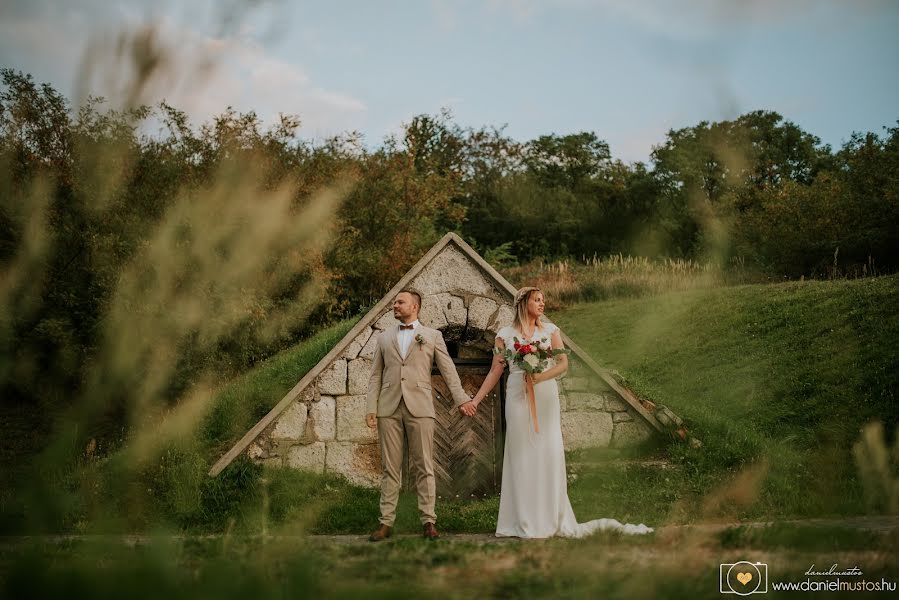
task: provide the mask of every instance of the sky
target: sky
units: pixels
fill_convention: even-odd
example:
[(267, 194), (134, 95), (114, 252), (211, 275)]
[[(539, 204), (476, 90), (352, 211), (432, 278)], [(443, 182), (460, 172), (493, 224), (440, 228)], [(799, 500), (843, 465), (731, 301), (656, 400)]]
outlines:
[(359, 131), (370, 148), (397, 133), (414, 115), (449, 109), (455, 122), (464, 127), (505, 127), (505, 134), (523, 142), (541, 135), (591, 131), (609, 143), (613, 157), (629, 162), (649, 160), (653, 145), (663, 143), (668, 130), (736, 117), (754, 110), (774, 110), (836, 149), (856, 131), (882, 133), (899, 119), (899, 0), (450, 0), (290, 2), (286, 0), (195, 0), (187, 3), (158, 0), (0, 0), (0, 65), (31, 73), (37, 82), (48, 82), (77, 104), (88, 94), (105, 96), (112, 104), (128, 102), (122, 90), (131, 72), (121, 57), (119, 39), (151, 26), (168, 62), (140, 89), (140, 102), (167, 101), (201, 123), (230, 106), (239, 111), (253, 110), (268, 124), (276, 121), (280, 112), (300, 116), (302, 137), (319, 140), (342, 132)]

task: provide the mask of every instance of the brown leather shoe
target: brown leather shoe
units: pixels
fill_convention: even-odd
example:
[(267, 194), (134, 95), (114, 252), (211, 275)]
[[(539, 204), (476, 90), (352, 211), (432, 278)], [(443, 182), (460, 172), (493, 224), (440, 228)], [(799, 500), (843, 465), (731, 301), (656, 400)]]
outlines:
[(379, 528), (369, 536), (369, 541), (374, 542), (380, 541), (385, 539), (391, 537), (392, 533), (392, 527), (387, 525), (381, 524)]
[(430, 540), (435, 540), (439, 538), (439, 535), (434, 524), (434, 523), (429, 522), (424, 524), (423, 529), (423, 536)]

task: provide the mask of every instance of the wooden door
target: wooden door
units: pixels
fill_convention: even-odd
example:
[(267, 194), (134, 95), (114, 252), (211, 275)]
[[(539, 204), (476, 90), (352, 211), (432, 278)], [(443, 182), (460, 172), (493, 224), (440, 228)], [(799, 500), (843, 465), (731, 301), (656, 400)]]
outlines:
[[(473, 494), (477, 496), (492, 495), (499, 492), (502, 476), (502, 461), (504, 422), (503, 413), (504, 391), (504, 376), (481, 403), (474, 417), (467, 417), (454, 407), (451, 393), (439, 372), (435, 368), (431, 377), (436, 413), (434, 444), (434, 458), (437, 495), (443, 498), (468, 498)], [(456, 359), (455, 363), (463, 388), (467, 394), (474, 395), (480, 387), (489, 371), (490, 361)], [(404, 471), (404, 486), (407, 490), (415, 492), (414, 477), (407, 458)]]

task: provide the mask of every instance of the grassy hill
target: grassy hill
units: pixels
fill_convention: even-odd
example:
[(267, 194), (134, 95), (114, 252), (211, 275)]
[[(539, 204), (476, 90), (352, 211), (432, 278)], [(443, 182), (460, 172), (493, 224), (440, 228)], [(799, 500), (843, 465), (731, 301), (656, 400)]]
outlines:
[[(631, 522), (666, 523), (730, 517), (744, 519), (857, 514), (884, 510), (883, 499), (866, 497), (850, 451), (862, 425), (878, 418), (886, 423), (890, 434), (897, 423), (896, 391), (899, 374), (899, 315), (895, 309), (899, 276), (873, 279), (795, 282), (682, 291), (634, 299), (622, 299), (577, 305), (553, 316), (556, 322), (603, 366), (618, 370), (641, 396), (672, 407), (704, 442), (697, 450), (680, 443), (640, 449), (624, 454), (667, 459), (672, 468), (659, 468), (659, 464), (614, 461), (621, 453), (602, 450), (572, 453), (568, 460), (579, 476), (571, 481), (569, 492), (580, 520), (608, 515)], [(270, 473), (273, 517), (286, 522), (317, 504), (318, 512), (308, 525), (319, 532), (364, 532), (377, 518), (377, 492), (344, 485), (339, 478), (318, 478), (293, 472)], [(497, 506), (496, 498), (476, 501), (442, 501), (441, 522), (448, 531), (493, 531)], [(234, 422), (253, 423), (244, 413), (236, 420), (231, 408), (213, 419), (216, 442), (205, 445), (218, 451), (247, 430)], [(269, 374), (278, 361), (247, 375), (246, 381), (278, 381), (285, 392), (299, 376), (279, 378)], [(417, 528), (414, 497), (401, 500), (398, 527)], [(259, 416), (282, 394), (273, 391), (269, 401), (261, 400), (266, 394), (253, 393)], [(226, 390), (224, 397), (241, 397)]]
[[(64, 541), (53, 538), (9, 538), (0, 551), (0, 588), (9, 596), (58, 596), (77, 587), (96, 597), (114, 597), (124, 590), (176, 597), (247, 595), (282, 598), (286, 593), (407, 597), (484, 594), (499, 597), (695, 597), (718, 589), (719, 563), (764, 557), (774, 580), (793, 580), (826, 552), (839, 554), (841, 563), (861, 565), (870, 581), (896, 572), (896, 534), (784, 524), (762, 529), (729, 528), (712, 537), (674, 528), (635, 538), (602, 533), (587, 539), (488, 544), (478, 541), (429, 542), (412, 537), (377, 545), (324, 543), (291, 533), (367, 533), (377, 521), (378, 491), (350, 486), (343, 478), (284, 469), (266, 470), (240, 457), (216, 479), (205, 475), (211, 463), (265, 413), (353, 324), (346, 321), (267, 361), (221, 389), (214, 406), (193, 438), (165, 449), (155, 463), (137, 470), (117, 455), (85, 462), (60, 486), (1, 494), (0, 529), (19, 533), (18, 517), (45, 510), (43, 525), (54, 532), (112, 533), (209, 532), (223, 536), (149, 536), (140, 544), (124, 543), (119, 536), (90, 536)], [(704, 442), (698, 449), (676, 441), (629, 451), (625, 462), (615, 452), (597, 449), (569, 453), (569, 495), (579, 521), (603, 516), (660, 527), (673, 522), (856, 514), (886, 510), (886, 497), (862, 486), (850, 451), (862, 425), (875, 418), (886, 422), (891, 434), (897, 421), (895, 394), (899, 375), (897, 295), (898, 277), (865, 280), (749, 285), (578, 305), (552, 317), (604, 366), (618, 370), (640, 395), (674, 408)], [(438, 524), (442, 532), (493, 532), (498, 499), (437, 501)], [(396, 524), (398, 533), (418, 532), (415, 497), (403, 495)], [(887, 463), (889, 484), (895, 487), (897, 450)], [(248, 534), (266, 532), (284, 535), (268, 538)]]
[[(872, 420), (882, 420), (891, 438), (899, 418), (896, 395), (899, 388), (899, 276), (855, 280), (790, 282), (770, 285), (749, 285), (672, 293), (658, 296), (579, 305), (553, 317), (559, 326), (602, 365), (619, 371), (639, 395), (670, 407), (686, 419), (705, 446), (695, 451), (678, 445), (668, 449), (693, 473), (679, 482), (695, 495), (691, 513), (723, 511), (731, 503), (737, 516), (765, 516), (851, 514), (881, 508), (874, 497), (866, 507), (851, 451), (863, 425)], [(727, 481), (726, 473), (743, 471), (743, 478), (732, 481), (732, 489), (715, 489), (715, 485)]]
[[(890, 435), (897, 424), (896, 392), (899, 375), (899, 315), (895, 310), (899, 276), (849, 281), (814, 281), (682, 291), (635, 299), (621, 299), (576, 305), (551, 316), (565, 331), (603, 366), (619, 371), (640, 396), (672, 407), (704, 443), (699, 449), (674, 441), (623, 452), (600, 450), (569, 453), (570, 496), (579, 521), (603, 516), (653, 525), (727, 517), (745, 519), (856, 514), (885, 511), (887, 498), (865, 493), (850, 451), (862, 425), (877, 418), (886, 423)], [(353, 326), (349, 319), (276, 356), (222, 387), (195, 437), (164, 449), (155, 463), (136, 469), (119, 455), (87, 461), (54, 490), (56, 501), (37, 517), (41, 529), (57, 531), (90, 531), (100, 522), (102, 531), (142, 531), (161, 526), (189, 531), (253, 531), (303, 522), (306, 529), (323, 533), (357, 533), (369, 530), (377, 520), (377, 490), (354, 487), (338, 476), (309, 474), (290, 470), (265, 470), (241, 457), (216, 478), (207, 477), (208, 467), (254, 424)], [(480, 500), (441, 500), (438, 513), (444, 531), (492, 532), (499, 498)], [(21, 531), (23, 508), (48, 491), (44, 484), (21, 495), (8, 490), (2, 494), (2, 530)], [(417, 531), (416, 499), (405, 495), (400, 503), (397, 528)], [(620, 461), (622, 453), (638, 461)]]

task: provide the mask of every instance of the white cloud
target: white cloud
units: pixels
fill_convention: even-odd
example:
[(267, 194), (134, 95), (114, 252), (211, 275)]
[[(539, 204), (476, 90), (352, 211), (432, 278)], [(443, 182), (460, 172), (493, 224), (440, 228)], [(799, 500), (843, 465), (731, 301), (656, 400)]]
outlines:
[[(137, 79), (142, 79), (136, 99), (140, 103), (154, 104), (162, 99), (187, 113), (196, 124), (206, 120), (230, 107), (243, 112), (253, 110), (266, 124), (277, 121), (279, 112), (299, 115), (303, 124), (301, 131), (311, 136), (325, 136), (361, 127), (368, 108), (361, 100), (343, 92), (316, 85), (301, 65), (276, 56), (252, 37), (253, 28), (237, 28), (232, 35), (213, 36), (166, 17), (149, 24), (135, 13), (118, 13), (111, 22), (91, 21), (83, 10), (71, 9), (51, 15), (45, 11), (18, 14), (0, 23), (0, 49), (11, 62), (4, 65), (32, 73), (37, 81), (48, 81), (77, 102), (88, 93), (107, 97), (113, 105), (119, 105), (129, 98)], [(156, 49), (150, 53), (161, 59), (149, 77), (138, 77), (134, 57), (148, 55), (134, 50), (149, 47)]]

